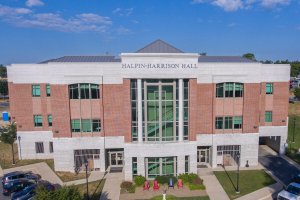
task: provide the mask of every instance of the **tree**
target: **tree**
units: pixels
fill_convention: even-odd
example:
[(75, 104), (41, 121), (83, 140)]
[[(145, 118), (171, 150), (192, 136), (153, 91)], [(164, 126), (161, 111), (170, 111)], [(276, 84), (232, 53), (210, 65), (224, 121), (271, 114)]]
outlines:
[(255, 55), (252, 53), (247, 53), (243, 55), (243, 57), (248, 59), (256, 61)]
[(300, 88), (295, 88), (294, 93), (295, 96), (299, 99), (300, 99)]
[(8, 95), (8, 83), (6, 79), (2, 80), (0, 80), (0, 94), (3, 95)]
[(7, 68), (4, 66), (0, 64), (0, 77), (3, 78), (7, 78)]
[(0, 131), (0, 140), (5, 143), (11, 145), (12, 151), (13, 165), (15, 164), (14, 151), (14, 143), (16, 139), (17, 132), (16, 123), (14, 122), (10, 124), (3, 127)]
[(49, 191), (42, 186), (41, 186), (37, 188), (36, 193), (35, 200), (75, 200), (82, 200), (82, 197), (78, 189), (79, 188), (77, 188), (73, 186), (64, 186), (54, 191)]

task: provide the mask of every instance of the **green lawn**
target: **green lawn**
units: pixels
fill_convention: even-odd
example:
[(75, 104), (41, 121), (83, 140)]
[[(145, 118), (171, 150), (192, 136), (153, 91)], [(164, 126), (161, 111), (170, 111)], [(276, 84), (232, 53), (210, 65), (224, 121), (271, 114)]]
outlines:
[[(295, 161), (300, 164), (300, 155), (296, 153), (298, 152), (298, 150), (300, 147), (300, 103), (295, 103), (293, 104), (289, 104), (289, 118), (288, 137), (288, 142), (289, 146), (287, 150), (287, 156), (288, 156)], [(295, 118), (295, 122), (294, 124), (294, 120)], [(295, 126), (295, 131), (294, 129)], [(293, 136), (294, 134), (294, 138)], [(294, 143), (293, 141), (294, 139)]]
[[(101, 195), (102, 190), (105, 183), (105, 179), (102, 180), (93, 182), (90, 182), (88, 186), (89, 190), (89, 199), (92, 200), (99, 200)], [(82, 196), (86, 197), (85, 199), (87, 199), (86, 195), (86, 184), (80, 184), (82, 185), (77, 185), (73, 187), (79, 188), (78, 189)]]
[(215, 171), (214, 173), (224, 189), (230, 199), (234, 199), (252, 192), (264, 187), (272, 184), (276, 182), (267, 174), (267, 173), (262, 170), (248, 170), (244, 171), (240, 171), (240, 181), (239, 183), (240, 193), (236, 195), (235, 188), (237, 184), (237, 175), (236, 171), (228, 171), (227, 173), (224, 171)]
[[(191, 197), (176, 197), (171, 195), (167, 195), (166, 198), (168, 200), (209, 200), (209, 197), (207, 196)], [(162, 199), (162, 195), (157, 196), (150, 199), (152, 200), (160, 200)]]

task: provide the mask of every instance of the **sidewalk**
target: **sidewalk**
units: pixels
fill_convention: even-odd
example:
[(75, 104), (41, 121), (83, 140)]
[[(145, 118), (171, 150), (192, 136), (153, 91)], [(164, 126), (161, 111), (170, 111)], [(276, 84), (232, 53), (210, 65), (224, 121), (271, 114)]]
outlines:
[(100, 200), (119, 200), (120, 198), (120, 184), (122, 183), (124, 175), (123, 173), (109, 173), (104, 176), (105, 180), (105, 184), (102, 191), (101, 195)]
[(214, 174), (212, 173), (213, 174), (209, 175), (210, 174), (204, 175), (200, 177), (204, 180), (204, 184), (206, 187), (206, 191), (208, 194), (210, 198), (210, 200), (229, 200), (229, 199), (226, 193), (221, 185)]
[[(92, 171), (89, 176), (88, 178), (88, 182), (92, 182), (97, 181), (103, 179), (103, 178), (105, 174), (104, 172), (96, 171)], [(74, 185), (84, 184), (86, 183), (86, 179), (81, 179), (72, 181), (66, 182), (62, 183), (67, 186)]]

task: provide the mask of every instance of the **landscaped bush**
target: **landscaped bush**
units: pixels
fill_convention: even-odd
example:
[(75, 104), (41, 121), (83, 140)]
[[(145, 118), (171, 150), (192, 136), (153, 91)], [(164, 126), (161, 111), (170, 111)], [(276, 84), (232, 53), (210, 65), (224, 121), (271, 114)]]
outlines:
[(132, 182), (128, 181), (125, 181), (121, 183), (120, 187), (130, 193), (134, 193), (135, 191), (135, 186)]
[(205, 188), (204, 184), (203, 186), (203, 181), (198, 175), (194, 173), (189, 173), (191, 174), (180, 174), (178, 177), (178, 179), (182, 179), (185, 185), (187, 185), (187, 188), (188, 186), (190, 190), (204, 190)]
[(203, 184), (203, 180), (201, 179), (199, 179), (201, 178), (197, 176), (198, 177), (191, 181), (192, 184), (201, 185)]
[(184, 183), (191, 183), (198, 178), (200, 177), (198, 175), (194, 173), (189, 173), (191, 174), (179, 174), (178, 179), (182, 179)]
[(196, 184), (189, 184), (189, 186), (188, 186), (190, 190), (204, 190), (207, 188), (202, 184), (198, 184), (200, 185)]
[(146, 178), (144, 176), (140, 175), (136, 176), (134, 179), (134, 183), (135, 181), (136, 186), (142, 186), (146, 180)]
[(154, 179), (157, 180), (159, 184), (168, 184), (171, 177), (173, 180), (173, 181), (174, 186), (177, 182), (177, 178), (173, 176), (169, 175), (171, 176), (158, 176)]

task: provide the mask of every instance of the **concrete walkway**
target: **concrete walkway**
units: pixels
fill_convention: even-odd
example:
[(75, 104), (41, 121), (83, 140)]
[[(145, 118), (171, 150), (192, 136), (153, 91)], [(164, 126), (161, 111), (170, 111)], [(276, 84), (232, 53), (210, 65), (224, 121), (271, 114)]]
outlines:
[(109, 173), (104, 176), (105, 180), (105, 184), (102, 191), (101, 195), (100, 200), (119, 200), (120, 198), (120, 184), (122, 183), (124, 175), (123, 173)]
[[(88, 182), (92, 182), (100, 180), (104, 177), (105, 173), (104, 172), (96, 171), (92, 171), (89, 176), (88, 178)], [(63, 183), (63, 184), (68, 186), (73, 185), (85, 184), (86, 183), (86, 179), (81, 179), (72, 181), (66, 182)]]
[(259, 200), (264, 200), (273, 199), (272, 196), (275, 193), (282, 189), (282, 184), (277, 182), (277, 183), (271, 185), (260, 189), (251, 193), (248, 194), (236, 199), (237, 200), (254, 200), (252, 199)]
[(210, 200), (229, 200), (229, 199), (226, 193), (221, 185), (214, 174), (212, 173), (213, 174), (202, 175), (201, 177), (203, 180), (206, 187), (206, 191), (210, 198)]
[(41, 175), (41, 178), (50, 182), (53, 184), (57, 184), (62, 185), (63, 183), (59, 178), (45, 162), (40, 162), (42, 163), (39, 163), (28, 165), (17, 167), (12, 168), (3, 170), (4, 174), (15, 171), (30, 171), (37, 174)]

